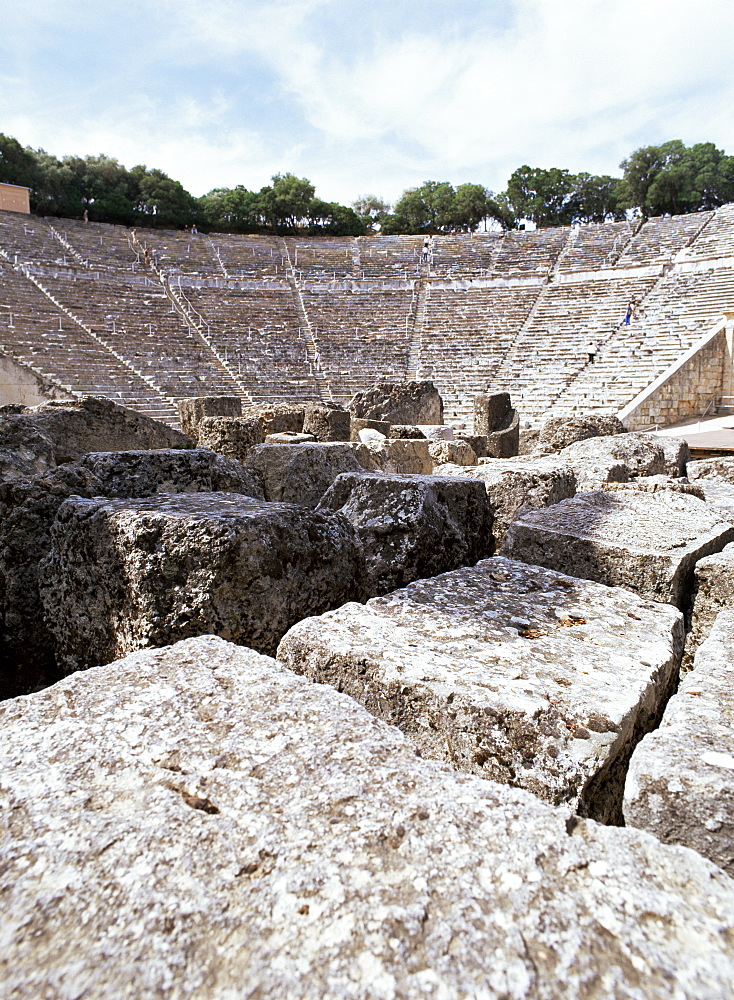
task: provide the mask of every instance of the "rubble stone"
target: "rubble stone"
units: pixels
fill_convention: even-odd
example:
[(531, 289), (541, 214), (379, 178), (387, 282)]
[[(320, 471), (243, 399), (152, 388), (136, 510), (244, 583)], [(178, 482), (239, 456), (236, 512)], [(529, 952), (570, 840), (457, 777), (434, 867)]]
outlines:
[(687, 477), (693, 481), (701, 479), (708, 480), (722, 480), (734, 485), (734, 457), (719, 456), (711, 458), (687, 462)]
[(420, 424), (418, 429), (423, 433), (420, 436), (432, 441), (453, 441), (455, 437), (453, 427), (441, 424)]
[(687, 465), (690, 459), (690, 449), (685, 439), (681, 437), (672, 437), (664, 435), (653, 436), (663, 449), (665, 461), (665, 474), (672, 476), (686, 476)]
[(422, 439), (426, 437), (421, 428), (416, 425), (407, 425), (401, 424), (399, 425), (389, 425), (389, 429), (387, 433), (388, 437), (394, 439)]
[(682, 682), (679, 691), (669, 702), (659, 729), (645, 737), (632, 757), (625, 790), (624, 813), (627, 825), (645, 829), (663, 841), (691, 848), (720, 866), (730, 876), (734, 877), (734, 643), (734, 612), (730, 609), (719, 614), (709, 635), (696, 652), (694, 668)]
[(690, 593), (694, 565), (702, 557), (719, 551), (734, 538), (734, 525), (722, 521), (706, 503), (686, 494), (668, 491), (649, 493), (633, 490), (613, 492), (600, 491), (582, 493), (548, 508), (519, 511), (507, 532), (501, 549), (505, 555), (613, 586), (625, 586), (655, 600), (669, 602), (683, 609)]
[(463, 565), (470, 565), (492, 553), (491, 510), (482, 484), (465, 479), (444, 477), (346, 473), (338, 476), (321, 501), (318, 509), (339, 511), (352, 524), (362, 544), (366, 567), (366, 592), (371, 596), (384, 594), (415, 579), (429, 577)]
[[(591, 480), (623, 481), (632, 476), (642, 476), (668, 474), (669, 464), (662, 446), (657, 438), (646, 434), (629, 432), (624, 434), (591, 438), (575, 442), (559, 451), (560, 457), (575, 469), (580, 483)], [(621, 463), (627, 473), (618, 474), (616, 470)]]
[(362, 595), (360, 546), (352, 527), (340, 514), (310, 511), (290, 504), (270, 504), (228, 493), (166, 495), (134, 500), (71, 499), (62, 504), (52, 531), (52, 551), (42, 567), (41, 593), (47, 624), (55, 639), (57, 663), (67, 672), (106, 662), (139, 648), (165, 645), (184, 637), (211, 633), (271, 654), (286, 629), (305, 614), (319, 613)]
[(433, 471), (435, 463), (430, 453), (428, 440), (412, 439), (388, 439), (384, 441), (371, 441), (366, 444), (378, 470), (388, 473), (430, 475)]
[(259, 417), (215, 417), (203, 417), (198, 426), (198, 439), (199, 445), (218, 452), (228, 458), (245, 462), (250, 451), (254, 446), (263, 443), (265, 437), (262, 423)]
[(235, 396), (204, 396), (177, 400), (177, 405), (181, 427), (184, 433), (193, 439), (197, 439), (198, 426), (204, 417), (218, 416), (235, 417), (242, 415), (242, 404), (240, 398)]
[(473, 426), (475, 434), (487, 435), (505, 429), (512, 421), (514, 411), (512, 407), (510, 394), (506, 392), (499, 392), (491, 394), (476, 394), (473, 398)]
[(0, 414), (0, 482), (9, 482), (26, 477), (45, 473), (56, 466), (54, 442), (31, 424), (28, 420), (15, 419), (15, 414)]
[(566, 447), (576, 442), (599, 436), (607, 436), (627, 433), (624, 424), (615, 415), (587, 415), (582, 417), (552, 417), (547, 419), (541, 427), (536, 446), (537, 451), (544, 453), (561, 451)]
[(497, 557), (426, 580), (421, 580), (363, 605), (349, 604), (326, 615), (301, 621), (286, 634), (278, 649), (278, 659), (293, 670), (349, 694), (376, 715), (399, 728), (414, 741), (422, 756), (454, 763), (461, 770), (522, 787), (555, 804), (563, 804), (605, 822), (620, 822), (624, 772), (634, 745), (656, 723), (675, 684), (683, 639), (682, 614), (667, 606), (657, 605), (625, 592)]
[(436, 465), (450, 463), (462, 466), (477, 466), (477, 456), (467, 441), (439, 440), (437, 441), (429, 441), (429, 454)]
[(350, 441), (350, 416), (349, 412), (334, 405), (318, 404), (306, 404), (304, 408), (304, 415), (303, 432), (312, 434), (318, 441), (326, 442), (331, 441)]
[(263, 431), (266, 436), (277, 433), (299, 433), (303, 430), (304, 414), (304, 405), (296, 405), (285, 403), (273, 403), (248, 407), (243, 414), (248, 417), (260, 419), (263, 427)]
[(526, 505), (533, 508), (550, 506), (575, 495), (576, 491), (576, 479), (573, 470), (568, 466), (552, 458), (518, 456), (511, 459), (488, 459), (476, 467), (464, 468), (452, 465), (438, 466), (435, 471), (435, 475), (463, 476), (481, 480), (484, 484), (493, 512), (493, 534), (495, 549), (499, 548), (506, 533), (518, 510)]
[(487, 456), (498, 458), (507, 458), (519, 455), (519, 415), (516, 411), (511, 421), (507, 428), (487, 434)]
[(266, 435), (264, 444), (298, 444), (311, 443), (316, 441), (315, 437), (311, 434), (307, 434), (300, 432), (279, 432)]
[(487, 457), (487, 452), (488, 440), (486, 435), (467, 434), (462, 432), (458, 432), (454, 435), (458, 440), (462, 440), (467, 442), (475, 453), (478, 458)]
[(350, 440), (355, 441), (361, 440), (359, 432), (364, 429), (369, 429), (374, 430), (382, 434), (386, 437), (390, 436), (391, 426), (390, 422), (355, 417), (352, 415), (350, 421)]
[(701, 489), (706, 501), (717, 513), (724, 520), (734, 521), (734, 483), (722, 479), (712, 478), (697, 478), (690, 484)]
[(349, 411), (356, 417), (386, 421), (392, 424), (443, 424), (443, 404), (437, 389), (431, 381), (408, 381), (397, 383), (386, 381), (378, 381), (369, 391), (356, 393), (349, 404)]
[(365, 444), (353, 443), (331, 442), (297, 445), (264, 445), (253, 448), (248, 457), (247, 467), (257, 473), (263, 481), (267, 501), (299, 504), (313, 509), (338, 475), (345, 472), (360, 472), (378, 467), (369, 448)]
[(515, 1000), (556, 1000), (560, 997), (723, 1000), (734, 978), (732, 881), (693, 851), (663, 846), (642, 831), (575, 821), (522, 791), (458, 773), (417, 757), (407, 739), (328, 687), (310, 684), (262, 656), (212, 637), (201, 637), (75, 675), (45, 692), (0, 706), (0, 776), (10, 808), (0, 810), (0, 885), (3, 891), (3, 976), (8, 997), (91, 997), (107, 1000), (221, 1000), (225, 997), (316, 1000), (511, 998)]
[(690, 629), (686, 638), (685, 652), (681, 668), (683, 673), (691, 669), (696, 651), (709, 634), (718, 615), (723, 611), (734, 606), (734, 544), (729, 543), (720, 551), (699, 560), (695, 566), (690, 613)]

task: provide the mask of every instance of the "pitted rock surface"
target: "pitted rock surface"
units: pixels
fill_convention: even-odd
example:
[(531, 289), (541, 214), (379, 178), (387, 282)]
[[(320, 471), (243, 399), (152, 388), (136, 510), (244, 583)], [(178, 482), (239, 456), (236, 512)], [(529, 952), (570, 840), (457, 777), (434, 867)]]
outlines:
[(682, 615), (668, 606), (652, 603), (629, 593), (497, 557), (411, 585), (363, 605), (349, 604), (323, 616), (300, 621), (283, 638), (276, 656), (289, 668), (351, 695), (376, 715), (397, 726), (414, 741), (422, 756), (452, 762), (458, 769), (526, 788), (554, 804), (565, 804), (604, 821), (620, 822), (625, 767), (636, 741), (655, 724), (674, 685), (683, 641)]
[(685, 651), (681, 667), (682, 671), (686, 672), (691, 669), (696, 651), (709, 634), (717, 617), (721, 612), (734, 607), (734, 544), (729, 543), (721, 551), (698, 560), (695, 569), (690, 614), (690, 630), (686, 637)]
[[(390, 436), (391, 425), (389, 422), (356, 417), (350, 416), (350, 440), (355, 441), (361, 440), (360, 435), (360, 431), (367, 429), (374, 430), (386, 437)], [(424, 436), (421, 434), (414, 436)], [(398, 434), (393, 436), (402, 436)]]
[(56, 466), (54, 442), (26, 419), (14, 413), (0, 413), (0, 483), (13, 481), (23, 478), (46, 473)]
[(304, 412), (304, 404), (273, 403), (247, 407), (243, 415), (252, 418), (260, 418), (265, 436), (276, 433), (299, 433), (303, 430)]
[(385, 421), (391, 424), (443, 424), (443, 404), (438, 391), (431, 381), (407, 381), (399, 383), (379, 380), (370, 390), (356, 393), (349, 403), (349, 411), (356, 417)]
[(103, 495), (117, 498), (150, 496), (158, 493), (207, 492), (229, 491), (260, 499), (264, 498), (261, 484), (256, 476), (237, 462), (206, 448), (198, 448), (193, 450), (162, 449), (153, 451), (138, 451), (93, 453), (84, 457), (80, 464), (91, 471), (103, 487)]
[(264, 442), (265, 436), (262, 423), (259, 417), (244, 416), (238, 417), (213, 417), (203, 417), (198, 425), (197, 432), (199, 445), (218, 452), (230, 459), (245, 462), (252, 448)]
[(203, 636), (70, 677), (47, 691), (0, 707), (0, 795), (15, 808), (0, 808), (4, 988), (11, 997), (89, 996), (105, 1000), (222, 1000), (223, 996), (315, 1000), (465, 1000), (469, 997), (556, 1000), (563, 996), (618, 1000), (723, 1000), (733, 980), (734, 885), (720, 870), (691, 851), (662, 845), (642, 831), (608, 828), (567, 816), (518, 789), (500, 786), (417, 758), (409, 741), (341, 694), (293, 675), (270, 660), (215, 638)]
[(639, 477), (623, 482), (600, 482), (595, 489), (612, 492), (630, 490), (634, 490), (651, 493), (666, 490), (687, 494), (702, 500), (706, 499), (704, 491), (699, 484), (691, 483), (684, 477), (676, 477), (665, 475)]
[(369, 448), (362, 443), (328, 442), (284, 445), (267, 444), (253, 448), (248, 457), (247, 467), (261, 477), (264, 487), (266, 499), (272, 502), (292, 503), (315, 508), (336, 477), (343, 473), (362, 473), (365, 469), (372, 471), (378, 467)]
[(608, 436), (626, 433), (626, 428), (617, 416), (610, 415), (589, 415), (581, 417), (551, 417), (544, 422), (539, 433), (536, 446), (538, 452), (559, 452), (568, 446), (576, 442), (599, 436)]
[(398, 425), (389, 425), (389, 429), (386, 433), (388, 438), (397, 439), (421, 439), (426, 437), (421, 428), (416, 425), (408, 425), (400, 424)]
[(388, 439), (383, 441), (375, 440), (368, 442), (366, 446), (369, 450), (376, 468), (386, 473), (429, 475), (433, 472), (435, 462), (429, 450), (430, 442), (426, 439)]
[(317, 441), (350, 441), (350, 414), (345, 410), (334, 405), (317, 404), (309, 403), (304, 406), (304, 414), (303, 431), (313, 435)]
[(683, 680), (677, 694), (669, 701), (659, 729), (645, 737), (632, 757), (625, 790), (624, 813), (627, 825), (645, 829), (664, 841), (692, 848), (722, 867), (730, 876), (734, 876), (734, 610), (720, 612), (708, 637), (697, 650), (693, 669)]
[(696, 497), (666, 490), (650, 493), (633, 490), (620, 490), (612, 493), (603, 491), (584, 493), (545, 509), (519, 511), (502, 544), (502, 554), (612, 586), (625, 586), (657, 601), (666, 601), (683, 609), (689, 597), (694, 565), (702, 557), (718, 551), (734, 539), (734, 525), (722, 521), (715, 510)]
[(690, 480), (706, 479), (723, 480), (734, 485), (734, 457), (719, 457), (690, 461), (687, 467), (687, 475)]
[(698, 478), (693, 481), (693, 485), (701, 489), (708, 504), (717, 511), (718, 515), (724, 520), (734, 521), (734, 483), (718, 478)]
[(447, 464), (436, 469), (435, 475), (463, 476), (480, 480), (484, 483), (493, 511), (493, 535), (496, 549), (500, 546), (508, 528), (519, 509), (525, 506), (536, 508), (552, 505), (576, 494), (576, 475), (569, 466), (552, 458), (523, 456), (510, 459), (485, 459), (478, 467), (464, 468)]
[(664, 472), (670, 476), (685, 476), (690, 458), (690, 449), (685, 439), (681, 437), (673, 437), (665, 435), (655, 435), (655, 439), (663, 449), (666, 465)]
[(339, 511), (354, 527), (362, 545), (365, 562), (365, 590), (371, 596), (378, 596), (421, 577), (430, 577), (457, 567), (472, 564), (492, 553), (492, 512), (482, 484), (463, 479), (443, 477), (345, 473), (336, 478), (317, 508)]
[(487, 457), (487, 452), (488, 440), (487, 435), (469, 434), (462, 432), (456, 432), (455, 437), (459, 440), (466, 441), (470, 446), (478, 458)]
[(362, 595), (362, 561), (357, 536), (340, 514), (312, 511), (290, 504), (270, 504), (229, 493), (199, 493), (124, 500), (69, 500), (62, 506), (52, 530), (52, 550), (42, 569), (41, 593), (47, 623), (55, 639), (57, 661), (65, 672), (107, 662), (136, 649), (167, 644), (189, 636), (212, 633), (270, 654), (287, 629), (306, 614), (317, 614)]
[(630, 432), (623, 434), (591, 438), (573, 443), (559, 451), (560, 459), (573, 467), (580, 483), (603, 481), (624, 481), (631, 476), (642, 476), (668, 474), (668, 461), (660, 440), (651, 435)]
[(183, 432), (193, 439), (197, 439), (198, 427), (203, 417), (216, 416), (228, 416), (233, 417), (242, 415), (242, 406), (240, 398), (235, 396), (203, 396), (176, 400), (180, 421)]
[(429, 454), (436, 465), (450, 463), (462, 466), (477, 466), (477, 456), (467, 441), (459, 440), (440, 441), (429, 441)]

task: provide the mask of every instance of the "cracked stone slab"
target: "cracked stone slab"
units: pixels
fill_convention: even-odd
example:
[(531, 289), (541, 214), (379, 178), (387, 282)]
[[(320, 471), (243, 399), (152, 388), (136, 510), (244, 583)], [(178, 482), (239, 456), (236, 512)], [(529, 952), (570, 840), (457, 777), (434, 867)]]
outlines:
[(212, 633), (270, 654), (286, 630), (307, 613), (320, 613), (362, 595), (362, 557), (353, 528), (339, 513), (313, 511), (290, 504), (271, 504), (230, 493), (198, 493), (115, 500), (71, 498), (60, 507), (52, 532), (51, 552), (42, 567), (41, 594), (46, 620), (55, 642), (57, 663), (66, 672), (109, 661), (136, 649), (167, 644), (189, 636)]
[(246, 467), (260, 476), (264, 485), (265, 496), (268, 501), (299, 504), (311, 508), (315, 508), (336, 477), (342, 473), (357, 473), (378, 467), (366, 445), (360, 443), (338, 442), (314, 442), (299, 444), (266, 444), (253, 447), (248, 456)]
[(719, 456), (711, 458), (690, 461), (687, 466), (687, 475), (690, 480), (706, 479), (722, 480), (734, 485), (734, 457)]
[(547, 508), (520, 511), (506, 534), (501, 551), (506, 556), (614, 586), (627, 587), (654, 600), (668, 602), (683, 609), (690, 594), (694, 565), (700, 558), (720, 550), (734, 538), (734, 525), (724, 522), (716, 511), (703, 501), (687, 494), (663, 490), (655, 492), (620, 490), (582, 493)]
[(726, 610), (719, 614), (707, 638), (697, 650), (693, 670), (685, 677), (677, 693), (668, 704), (659, 729), (644, 738), (632, 757), (624, 794), (624, 814), (627, 825), (645, 829), (666, 843), (675, 843), (694, 849), (734, 877), (734, 611)]
[(3, 904), (1, 963), (5, 996), (114, 1000), (221, 1000), (230, 996), (265, 1000), (467, 1000), (559, 1000), (560, 996), (612, 1000), (723, 1000), (734, 978), (734, 883), (710, 862), (683, 848), (664, 846), (644, 832), (574, 819), (527, 794), (417, 758), (409, 741), (342, 694), (289, 673), (273, 661), (214, 637), (199, 637), (75, 675), (41, 693), (0, 705), (0, 888)]
[(430, 475), (436, 463), (430, 452), (430, 439), (387, 439), (385, 440), (370, 440), (366, 445), (373, 460), (374, 467), (386, 473)]
[(371, 596), (383, 594), (421, 577), (429, 577), (463, 565), (470, 565), (492, 553), (492, 511), (482, 484), (465, 478), (450, 477), (344, 473), (337, 478), (322, 499), (318, 509), (339, 511), (353, 526), (361, 542), (365, 561), (365, 591)]
[(348, 604), (328, 614), (299, 622), (283, 638), (276, 656), (289, 668), (349, 694), (376, 715), (397, 726), (414, 741), (423, 756), (450, 762), (461, 770), (522, 787), (555, 804), (567, 803), (572, 809), (605, 821), (620, 821), (624, 770), (635, 743), (655, 724), (674, 685), (683, 642), (683, 616), (669, 606), (651, 603), (634, 594), (497, 557), (411, 585), (363, 605)]
[(690, 628), (686, 638), (685, 652), (682, 663), (682, 671), (686, 672), (691, 669), (696, 651), (709, 634), (719, 613), (734, 606), (734, 544), (730, 543), (719, 552), (700, 559), (695, 567), (692, 599), (690, 613)]

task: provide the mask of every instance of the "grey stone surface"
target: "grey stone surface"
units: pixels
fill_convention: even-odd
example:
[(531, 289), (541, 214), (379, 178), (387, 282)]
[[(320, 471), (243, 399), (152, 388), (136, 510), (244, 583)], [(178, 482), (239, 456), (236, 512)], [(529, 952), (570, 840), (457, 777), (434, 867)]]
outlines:
[(390, 426), (386, 436), (395, 439), (422, 439), (426, 436), (418, 425), (395, 424)]
[(726, 457), (719, 457), (689, 461), (687, 465), (687, 475), (690, 480), (708, 479), (721, 480), (734, 484), (734, 457)]
[(196, 441), (198, 425), (204, 417), (217, 416), (226, 416), (230, 417), (241, 416), (242, 412), (242, 404), (240, 398), (235, 396), (203, 396), (176, 400), (181, 427), (184, 433)]
[(536, 446), (537, 451), (544, 453), (551, 452), (559, 452), (569, 445), (576, 442), (599, 436), (606, 436), (626, 433), (626, 429), (618, 417), (611, 415), (587, 415), (575, 417), (551, 417), (544, 422), (539, 433)]
[[(640, 476), (668, 474), (669, 463), (659, 439), (647, 434), (629, 433), (595, 437), (573, 443), (560, 451), (560, 457), (575, 469), (580, 482), (590, 480), (623, 481), (631, 476)], [(621, 464), (627, 473), (616, 471)]]
[(92, 451), (188, 447), (192, 445), (190, 438), (160, 422), (101, 397), (86, 397), (76, 400), (53, 400), (33, 408), (20, 408), (19, 412), (3, 415), (0, 421), (0, 439), (9, 434), (40, 434), (44, 440), (52, 441), (56, 465), (73, 461)]
[(315, 437), (311, 434), (307, 434), (302, 432), (279, 432), (266, 435), (264, 444), (298, 444), (311, 443), (316, 441)]
[(198, 426), (198, 445), (218, 452), (228, 458), (242, 462), (246, 461), (250, 451), (253, 447), (264, 442), (265, 436), (262, 423), (259, 417), (246, 416), (236, 417), (214, 417), (203, 417)]
[(384, 472), (391, 473), (428, 475), (432, 473), (436, 463), (429, 452), (429, 440), (411, 439), (388, 439), (384, 441), (370, 441), (366, 445), (377, 468)]
[(453, 441), (455, 437), (453, 427), (449, 425), (439, 424), (422, 424), (417, 427), (422, 432), (421, 436), (432, 441)]
[(685, 476), (690, 456), (690, 449), (685, 439), (681, 437), (672, 437), (664, 435), (650, 435), (663, 449), (665, 460), (665, 474), (672, 476)]
[(440, 440), (438, 441), (429, 441), (429, 454), (436, 465), (448, 463), (464, 466), (477, 466), (477, 456), (467, 441), (459, 440)]
[(512, 407), (510, 394), (506, 392), (498, 392), (490, 394), (482, 393), (473, 396), (473, 430), (474, 434), (488, 435), (494, 432), (504, 430), (512, 423), (515, 412)]
[(249, 407), (245, 410), (244, 415), (250, 417), (260, 418), (265, 436), (277, 433), (299, 433), (303, 430), (304, 412), (304, 404), (273, 403)]
[(605, 482), (599, 483), (596, 489), (612, 492), (629, 490), (650, 493), (659, 492), (664, 490), (687, 494), (702, 500), (707, 500), (704, 491), (700, 485), (689, 482), (686, 477), (662, 475), (642, 476), (622, 482)]
[(502, 430), (498, 430), (487, 434), (487, 456), (498, 458), (507, 458), (519, 455), (519, 414), (515, 412), (508, 427)]
[(413, 740), (422, 755), (453, 763), (458, 769), (529, 789), (542, 798), (607, 822), (620, 822), (625, 767), (635, 743), (655, 724), (674, 685), (683, 639), (682, 615), (666, 605), (655, 605), (629, 593), (497, 557), (411, 585), (363, 605), (349, 604), (326, 615), (301, 621), (286, 634), (278, 649), (278, 659), (292, 669), (351, 695), (376, 715), (397, 726)]
[(507, 531), (502, 547), (504, 555), (610, 585), (628, 587), (655, 600), (669, 602), (683, 609), (690, 594), (694, 564), (702, 557), (718, 551), (734, 539), (734, 525), (725, 522), (704, 502), (692, 496), (667, 490), (651, 493), (634, 490), (621, 490), (613, 493), (602, 491), (583, 493), (545, 509), (520, 511)]
[(41, 594), (47, 623), (55, 641), (57, 663), (65, 672), (105, 662), (145, 646), (161, 646), (188, 636), (212, 633), (270, 654), (286, 630), (304, 614), (319, 613), (362, 595), (362, 561), (357, 538), (349, 522), (339, 514), (311, 511), (290, 504), (270, 504), (229, 493), (168, 495), (129, 500), (71, 499), (62, 504), (52, 531), (52, 549), (41, 570)]
[(262, 477), (266, 499), (273, 502), (297, 503), (313, 509), (337, 476), (346, 472), (359, 472), (378, 468), (367, 445), (356, 443), (329, 442), (298, 445), (263, 445), (252, 449), (248, 458), (247, 467)]
[(348, 407), (353, 416), (384, 421), (394, 424), (443, 424), (443, 406), (441, 398), (433, 383), (429, 381), (407, 381), (399, 383), (382, 381), (376, 383), (369, 391), (356, 393), (350, 402)]
[(696, 478), (690, 484), (701, 489), (707, 503), (715, 510), (722, 519), (734, 521), (734, 483), (719, 478)]
[(105, 1000), (221, 1000), (232, 998), (327, 1000), (555, 1000), (571, 997), (601, 1000), (724, 1000), (732, 979), (733, 882), (692, 851), (663, 845), (639, 830), (608, 828), (568, 817), (520, 790), (501, 786), (417, 758), (407, 740), (341, 694), (293, 675), (264, 657), (209, 636), (142, 653), (65, 680), (50, 690), (0, 707), (0, 795), (12, 807), (0, 809), (0, 885), (3, 901), (3, 974), (6, 996)]
[(686, 672), (691, 668), (696, 650), (707, 637), (719, 613), (734, 606), (734, 544), (729, 543), (719, 552), (700, 559), (695, 566), (690, 613), (690, 629), (686, 638), (685, 652), (682, 664), (682, 671)]
[(304, 415), (303, 432), (312, 434), (316, 440), (325, 442), (332, 441), (350, 441), (350, 415), (348, 411), (334, 405), (318, 404), (306, 404), (304, 408)]
[(421, 577), (429, 577), (463, 565), (470, 565), (492, 553), (491, 509), (481, 484), (470, 480), (445, 477), (347, 473), (339, 476), (325, 494), (318, 508), (339, 511), (354, 527), (362, 544), (365, 561), (365, 590), (371, 596), (382, 594)]
[(481, 435), (469, 434), (461, 432), (456, 432), (455, 436), (458, 440), (462, 440), (467, 442), (475, 453), (478, 458), (487, 457), (487, 450), (488, 440), (486, 435)]
[(15, 413), (0, 414), (0, 483), (13, 481), (26, 477), (45, 473), (56, 466), (54, 442), (26, 419), (18, 419)]
[(102, 486), (102, 495), (117, 498), (151, 496), (159, 493), (208, 492), (229, 491), (264, 500), (262, 484), (252, 472), (243, 468), (240, 462), (226, 458), (214, 451), (204, 448), (197, 448), (192, 450), (161, 449), (152, 451), (137, 451), (93, 453), (82, 458), (80, 464), (91, 471)]
[(694, 668), (682, 682), (679, 691), (669, 702), (659, 729), (646, 736), (633, 755), (625, 787), (624, 812), (627, 825), (645, 829), (664, 841), (692, 848), (734, 876), (734, 612), (730, 609), (719, 614), (708, 637), (696, 653)]
[(364, 429), (369, 429), (377, 431), (386, 437), (390, 436), (391, 425), (388, 421), (383, 421), (356, 417), (352, 415), (350, 419), (350, 440), (355, 441), (361, 440), (359, 432)]
[(576, 479), (572, 468), (553, 458), (541, 458), (533, 456), (519, 456), (511, 459), (488, 459), (476, 467), (463, 468), (451, 465), (439, 466), (435, 471), (435, 475), (464, 476), (481, 480), (484, 484), (493, 510), (493, 535), (496, 549), (500, 546), (508, 528), (519, 509), (525, 506), (536, 508), (549, 506), (576, 495)]

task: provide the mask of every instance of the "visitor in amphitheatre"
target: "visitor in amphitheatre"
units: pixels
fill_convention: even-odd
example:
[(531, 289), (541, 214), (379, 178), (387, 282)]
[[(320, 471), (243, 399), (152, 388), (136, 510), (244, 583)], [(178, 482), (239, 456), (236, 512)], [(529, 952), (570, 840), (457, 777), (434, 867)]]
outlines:
[(423, 242), (422, 255), (422, 263), (425, 264), (428, 262), (430, 246), (430, 242), (428, 237), (426, 237)]
[(198, 229), (196, 225), (196, 223), (193, 223), (191, 227), (191, 233), (194, 234), (198, 234)]
[(88, 225), (88, 210), (85, 208), (83, 212), (83, 223), (85, 226)]
[(588, 355), (588, 363), (593, 364), (595, 363), (595, 357), (598, 352), (598, 345), (594, 342), (591, 341), (586, 345), (585, 350)]
[(143, 254), (143, 263), (147, 265), (151, 265), (151, 258), (149, 249), (146, 247)]
[(634, 317), (636, 309), (636, 299), (632, 298), (629, 303), (627, 309), (624, 322), (625, 325), (629, 326), (632, 318)]
[(137, 234), (136, 228), (132, 228), (131, 233), (131, 241), (134, 245), (138, 243)]

